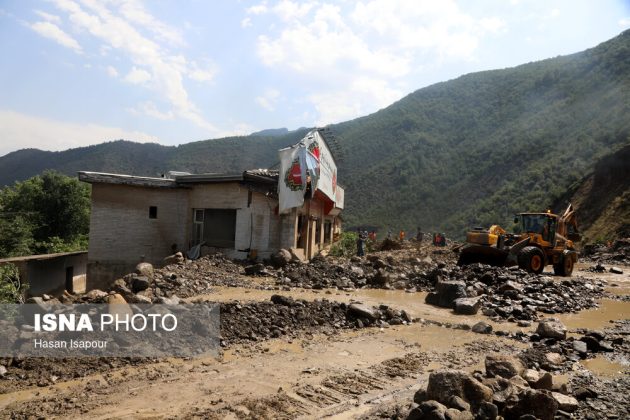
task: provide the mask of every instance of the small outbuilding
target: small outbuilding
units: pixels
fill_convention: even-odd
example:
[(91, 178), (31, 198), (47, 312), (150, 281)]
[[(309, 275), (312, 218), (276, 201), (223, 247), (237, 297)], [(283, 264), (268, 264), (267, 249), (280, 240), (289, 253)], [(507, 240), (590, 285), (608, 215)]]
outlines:
[(27, 294), (31, 296), (40, 296), (44, 294), (59, 296), (65, 291), (73, 293), (80, 293), (86, 291), (86, 274), (88, 251), (83, 251), (24, 256), (0, 259), (0, 265), (9, 264), (15, 265), (19, 271), (20, 281), (28, 285)]

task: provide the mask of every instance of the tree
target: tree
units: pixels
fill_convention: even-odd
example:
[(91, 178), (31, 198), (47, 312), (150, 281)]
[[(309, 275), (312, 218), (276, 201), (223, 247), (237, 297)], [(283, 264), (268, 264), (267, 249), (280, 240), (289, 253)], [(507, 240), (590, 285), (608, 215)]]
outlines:
[(12, 187), (6, 187), (0, 191), (0, 256), (11, 256), (85, 249), (87, 243), (87, 235), (89, 230), (90, 190), (89, 186), (77, 180), (53, 171), (47, 171), (42, 174), (16, 184)]

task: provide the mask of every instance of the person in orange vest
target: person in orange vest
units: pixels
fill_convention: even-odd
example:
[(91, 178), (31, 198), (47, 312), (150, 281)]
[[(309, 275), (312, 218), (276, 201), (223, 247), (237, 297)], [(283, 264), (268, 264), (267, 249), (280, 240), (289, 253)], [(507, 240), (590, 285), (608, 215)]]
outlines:
[(399, 233), (399, 241), (402, 242), (403, 242), (405, 237), (405, 233), (404, 230), (401, 229)]

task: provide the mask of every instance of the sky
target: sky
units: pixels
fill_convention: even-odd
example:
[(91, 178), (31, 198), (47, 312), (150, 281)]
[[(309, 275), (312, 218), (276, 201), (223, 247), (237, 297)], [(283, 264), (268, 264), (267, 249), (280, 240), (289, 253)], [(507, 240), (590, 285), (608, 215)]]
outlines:
[(323, 126), (370, 114), (420, 88), (476, 71), (503, 68), (589, 49), (630, 27), (630, 0), (465, 0), (260, 1), (150, 0), (0, 0), (0, 156), (25, 147), (56, 151), (120, 139), (174, 145), (207, 139), (246, 134), (263, 129)]

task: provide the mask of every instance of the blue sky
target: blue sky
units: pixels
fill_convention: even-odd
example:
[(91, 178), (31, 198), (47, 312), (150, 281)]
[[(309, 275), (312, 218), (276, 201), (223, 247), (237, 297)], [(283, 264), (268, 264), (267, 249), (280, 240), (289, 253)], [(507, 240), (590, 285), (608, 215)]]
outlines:
[(141, 142), (152, 141), (170, 145), (251, 132), (267, 128), (313, 126), (344, 121), (377, 111), (419, 88), (475, 71), (507, 67), (584, 50), (615, 36), (630, 26), (630, 1), (613, 0), (475, 0), (465, 1), (445, 0), (283, 1), (121, 0), (52, 0), (46, 1), (0, 0), (0, 155), (29, 146), (46, 150), (61, 150), (122, 138)]

